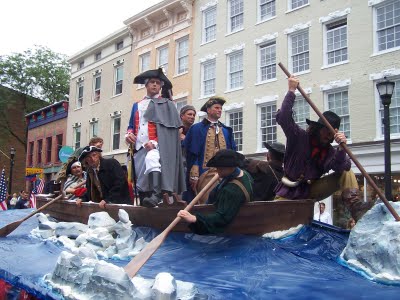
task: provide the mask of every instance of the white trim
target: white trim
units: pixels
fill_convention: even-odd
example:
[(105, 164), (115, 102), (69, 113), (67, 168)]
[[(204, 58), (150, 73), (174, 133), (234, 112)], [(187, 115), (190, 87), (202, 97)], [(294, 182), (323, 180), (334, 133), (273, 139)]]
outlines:
[(241, 90), (245, 89), (243, 88), (245, 87), (237, 87), (239, 88), (228, 89), (230, 90), (225, 90), (224, 93), (225, 94), (238, 91)]
[(115, 111), (112, 113), (110, 113), (110, 117), (113, 118), (121, 117), (122, 112), (120, 109), (119, 111)]
[(242, 109), (245, 105), (244, 101), (239, 103), (232, 103), (228, 105), (225, 104), (223, 107), (223, 111), (226, 112), (230, 112), (236, 110)]
[(99, 121), (99, 118), (91, 118), (90, 120), (89, 118), (89, 123), (94, 123)]
[(321, 68), (321, 70), (322, 70), (338, 66), (342, 65), (347, 64), (351, 61), (349, 60), (344, 60), (346, 61), (342, 61), (337, 63), (327, 65), (323, 65)]
[(261, 105), (269, 102), (273, 102), (278, 100), (279, 96), (277, 95), (267, 95), (269, 96), (264, 96), (261, 98), (255, 98), (254, 100), (254, 104), (257, 105)]
[(332, 81), (328, 82), (330, 83), (324, 85), (320, 85), (320, 91), (322, 91), (322, 92), (331, 90), (339, 88), (348, 87), (351, 83), (351, 78), (347, 79), (341, 80)]
[(240, 44), (238, 44), (224, 50), (224, 54), (226, 54), (227, 55), (237, 51), (239, 51), (245, 48), (245, 43), (243, 43), (239, 45)]
[(85, 77), (83, 76), (80, 77), (76, 79), (76, 83), (79, 83), (84, 81)]
[(305, 7), (310, 6), (310, 5), (309, 1), (308, 3), (302, 6), (297, 7), (293, 9), (289, 9), (285, 12), (286, 14), (296, 11)]
[[(303, 88), (304, 92), (308, 95), (312, 93), (312, 88), (310, 87), (306, 88)], [(301, 94), (296, 88), (295, 95), (297, 96), (301, 95)]]
[(182, 92), (180, 93), (176, 94), (178, 95), (173, 96), (173, 100), (176, 100), (187, 97), (189, 96), (189, 92)]
[(254, 40), (254, 44), (257, 45), (261, 44), (274, 40), (278, 37), (278, 32), (274, 32), (276, 33), (268, 34), (267, 34), (263, 36), (260, 38)]
[(374, 6), (376, 5), (384, 2), (388, 0), (371, 0), (369, 1), (368, 2), (368, 6)]
[(311, 27), (311, 21), (306, 22), (308, 23), (300, 23), (293, 26), (284, 30), (283, 33), (287, 35), (299, 31), (306, 29), (310, 27)]
[(166, 40), (164, 40), (154, 46), (156, 49), (159, 48), (163, 47), (169, 44), (170, 43), (170, 39)]
[(254, 85), (256, 86), (269, 83), (277, 81), (277, 78), (273, 78), (273, 79), (266, 80), (264, 81), (256, 82)]
[(144, 48), (142, 49), (136, 53), (138, 54), (136, 55), (140, 56), (148, 52), (151, 52), (152, 48)]
[(339, 10), (329, 13), (328, 16), (321, 17), (320, 16), (319, 21), (321, 24), (333, 21), (339, 19), (343, 18), (342, 17), (347, 15), (350, 14), (351, 10), (351, 8), (347, 8), (343, 10)]
[(379, 80), (384, 78), (385, 77), (391, 77), (400, 75), (400, 69), (396, 69), (395, 67), (391, 68), (384, 70), (380, 71), (382, 72), (370, 74), (369, 77), (370, 80)]
[(199, 59), (199, 62), (202, 63), (203, 63), (210, 60), (216, 59), (216, 58), (218, 54), (216, 53), (212, 53), (214, 54), (209, 54), (204, 57)]
[(112, 64), (114, 67), (118, 66), (123, 64), (125, 60), (124, 59), (120, 59), (118, 60)]
[(99, 69), (93, 72), (92, 73), (93, 76), (96, 76), (101, 74), (102, 73), (102, 69)]
[(183, 31), (185, 32), (180, 32), (180, 33), (174, 36), (174, 41), (176, 41), (176, 42), (180, 39), (187, 38), (189, 41), (189, 37), (190, 31)]
[(259, 21), (256, 23), (254, 24), (256, 25), (263, 24), (261, 23), (267, 22), (276, 18), (278, 17), (276, 15), (272, 17), (264, 20), (263, 21)]
[(211, 1), (200, 7), (200, 11), (203, 12), (203, 11), (208, 9), (209, 8), (217, 5), (218, 4), (218, 0), (213, 0), (215, 1)]
[(74, 128), (79, 127), (83, 124), (80, 122), (75, 122), (77, 123), (73, 123), (72, 126)]

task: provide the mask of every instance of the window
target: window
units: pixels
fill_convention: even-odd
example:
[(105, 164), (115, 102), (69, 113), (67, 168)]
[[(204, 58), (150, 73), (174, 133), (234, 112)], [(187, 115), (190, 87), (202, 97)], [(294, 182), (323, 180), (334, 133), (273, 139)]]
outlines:
[(181, 108), (186, 105), (187, 105), (187, 99), (185, 98), (182, 100), (180, 100), (176, 102), (177, 111), (180, 112)]
[(98, 120), (95, 119), (95, 120), (90, 121), (90, 128), (89, 137), (90, 139), (94, 137), (97, 137), (98, 135)]
[(206, 62), (202, 63), (202, 96), (209, 96), (215, 94), (215, 90), (216, 70), (216, 60), (214, 59)]
[(112, 150), (116, 150), (119, 149), (120, 145), (120, 132), (121, 118), (119, 117), (115, 117), (113, 118), (112, 119)]
[(59, 152), (63, 146), (63, 134), (58, 134), (60, 135), (56, 135), (57, 151), (57, 161), (60, 161), (59, 156)]
[(101, 86), (101, 75), (98, 75), (94, 77), (94, 96), (93, 100), (94, 102), (98, 102), (100, 100)]
[(328, 103), (328, 109), (334, 112), (341, 117), (341, 122), (339, 130), (343, 132), (348, 139), (351, 138), (350, 123), (349, 107), (348, 98), (348, 91), (341, 91), (331, 92), (327, 93)]
[(348, 60), (347, 39), (347, 20), (346, 19), (331, 23), (326, 25), (326, 58), (327, 64), (333, 64)]
[(292, 10), (303, 6), (309, 3), (309, 0), (291, 0), (291, 5), (290, 9)]
[(168, 46), (165, 46), (158, 49), (158, 67), (162, 67), (165, 74), (167, 74), (168, 68), (168, 56), (169, 52), (168, 50)]
[(115, 45), (117, 46), (115, 47), (117, 51), (122, 49), (124, 45), (124, 42), (123, 41), (119, 41), (121, 42), (117, 42)]
[(276, 5), (275, 0), (259, 0), (259, 19), (260, 21), (264, 21), (276, 16)]
[(102, 55), (101, 50), (99, 53), (98, 51), (95, 55), (95, 61), (99, 61), (102, 57)]
[(309, 43), (308, 30), (303, 31), (290, 35), (291, 46), (290, 48), (291, 52), (291, 64), (293, 73), (297, 73), (309, 70)]
[(120, 66), (115, 67), (115, 95), (118, 95), (122, 93), (123, 83), (123, 65), (118, 65)]
[[(393, 134), (399, 135), (400, 133), (400, 80), (399, 78), (395, 80), (392, 80), (395, 82), (395, 86), (391, 101), (391, 103), (389, 107), (390, 123), (390, 133)], [(382, 137), (384, 134), (384, 120), (383, 122), (384, 113), (383, 106), (380, 100), (379, 101), (380, 105), (380, 109), (381, 129)]]
[(38, 140), (38, 145), (37, 160), (37, 164), (41, 164), (42, 162), (43, 146), (43, 140), (41, 139), (42, 140)]
[(385, 1), (383, 4), (376, 7), (376, 24), (378, 51), (386, 50), (397, 47), (400, 47), (400, 0), (394, 1)]
[(243, 0), (229, 0), (228, 9), (228, 14), (229, 18), (228, 23), (228, 32), (234, 32), (243, 29), (244, 15), (244, 4)]
[(83, 67), (84, 69), (84, 61), (80, 61), (78, 64), (78, 70), (82, 69)]
[(271, 103), (261, 105), (259, 108), (259, 117), (260, 123), (259, 127), (260, 133), (260, 150), (263, 146), (263, 143), (266, 142), (270, 143), (272, 142), (276, 142), (277, 138), (277, 130), (276, 119), (275, 117), (277, 108), (276, 106), (276, 102), (269, 102)]
[(217, 9), (216, 6), (214, 6), (204, 11), (203, 12), (203, 31), (202, 42), (205, 43), (212, 41), (216, 39), (216, 13)]
[(51, 162), (52, 152), (52, 137), (47, 137), (46, 140), (46, 163), (50, 163)]
[(307, 127), (306, 118), (310, 118), (310, 107), (308, 103), (303, 96), (299, 95), (297, 95), (294, 103), (293, 110), (293, 116), (295, 123), (301, 127), (301, 128), (306, 129)]
[(232, 112), (228, 113), (228, 122), (229, 126), (233, 129), (233, 134), (235, 142), (237, 147), (237, 151), (242, 151), (243, 149), (243, 112), (241, 111), (235, 111), (237, 112)]
[(83, 95), (84, 87), (84, 83), (83, 81), (79, 81), (77, 85), (77, 102), (76, 107), (77, 109), (82, 107), (83, 103)]
[(31, 166), (33, 165), (33, 161), (34, 147), (34, 142), (32, 141), (33, 142), (29, 142), (28, 155), (28, 165)]
[(189, 47), (189, 41), (188, 37), (183, 38), (177, 41), (177, 68), (176, 73), (179, 74), (183, 73), (188, 71), (188, 55), (189, 50), (188, 45)]
[(139, 63), (140, 69), (139, 73), (140, 72), (141, 73), (149, 69), (150, 69), (150, 51), (139, 56), (139, 60), (140, 64)]
[(73, 132), (74, 136), (73, 138), (75, 150), (79, 148), (80, 148), (81, 132), (81, 126), (76, 126), (75, 128), (74, 126)]
[(276, 77), (276, 43), (274, 40), (274, 42), (262, 45), (259, 46), (259, 70), (258, 81), (261, 82), (273, 79), (277, 78)]
[(243, 87), (243, 51), (241, 50), (242, 51), (237, 51), (232, 53), (228, 55), (228, 89), (230, 90), (239, 88)]

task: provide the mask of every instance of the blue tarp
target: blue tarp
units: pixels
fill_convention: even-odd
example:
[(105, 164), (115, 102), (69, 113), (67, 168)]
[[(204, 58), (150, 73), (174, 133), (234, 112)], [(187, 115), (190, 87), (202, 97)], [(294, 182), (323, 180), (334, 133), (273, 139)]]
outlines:
[[(281, 240), (275, 240), (251, 236), (200, 236), (191, 234), (171, 233), (163, 244), (138, 273), (145, 278), (153, 278), (160, 272), (170, 272), (176, 279), (195, 283), (201, 294), (207, 294), (210, 299), (380, 299), (399, 299), (400, 287), (380, 284), (369, 280), (338, 263), (338, 258), (348, 239), (348, 233), (332, 230), (328, 227), (312, 226), (305, 226), (298, 234)], [(16, 230), (6, 238), (0, 238), (0, 278), (5, 280), (43, 299), (59, 298), (61, 297), (44, 285), (42, 279), (45, 274), (53, 271), (58, 256), (64, 249), (59, 245), (29, 237), (29, 232), (38, 225), (34, 217), (25, 222)], [(0, 227), (26, 216), (32, 210), (13, 210), (0, 213)], [(138, 228), (138, 230), (148, 241), (159, 233), (149, 228)], [(123, 267), (128, 261), (109, 261)]]

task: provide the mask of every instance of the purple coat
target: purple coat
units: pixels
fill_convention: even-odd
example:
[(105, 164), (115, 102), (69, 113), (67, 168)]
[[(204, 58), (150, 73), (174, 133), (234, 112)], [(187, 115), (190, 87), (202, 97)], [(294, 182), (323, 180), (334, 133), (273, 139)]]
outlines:
[(351, 163), (344, 150), (339, 152), (339, 148), (335, 149), (329, 144), (328, 152), (322, 165), (322, 167), (318, 167), (316, 163), (311, 159), (312, 146), (310, 140), (312, 136), (296, 124), (293, 118), (293, 107), (295, 98), (295, 94), (289, 91), (286, 95), (281, 107), (276, 114), (276, 120), (283, 130), (287, 138), (285, 155), (284, 160), (284, 173), (286, 177), (292, 181), (297, 181), (303, 175), (304, 177), (301, 184), (292, 188), (285, 186), (281, 181), (277, 186), (275, 190), (276, 194), (287, 199), (308, 199), (311, 186), (305, 182), (308, 180), (314, 180), (319, 178), (324, 174), (332, 170), (339, 173), (350, 170)]

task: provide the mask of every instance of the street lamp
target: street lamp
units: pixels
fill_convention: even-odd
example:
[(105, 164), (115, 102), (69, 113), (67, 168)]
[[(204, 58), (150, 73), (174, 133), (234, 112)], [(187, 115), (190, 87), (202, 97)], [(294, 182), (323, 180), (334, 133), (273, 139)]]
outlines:
[(8, 194), (11, 195), (12, 189), (12, 178), (13, 174), (14, 158), (16, 153), (16, 149), (13, 147), (11, 147), (10, 152), (10, 174), (9, 179)]
[(392, 201), (392, 195), (391, 172), (391, 166), (390, 133), (390, 124), (389, 107), (391, 103), (391, 100), (395, 85), (395, 83), (388, 80), (384, 77), (385, 81), (376, 84), (377, 88), (382, 104), (384, 108), (384, 116), (383, 120), (384, 126), (384, 147), (385, 169), (385, 196), (388, 201)]

